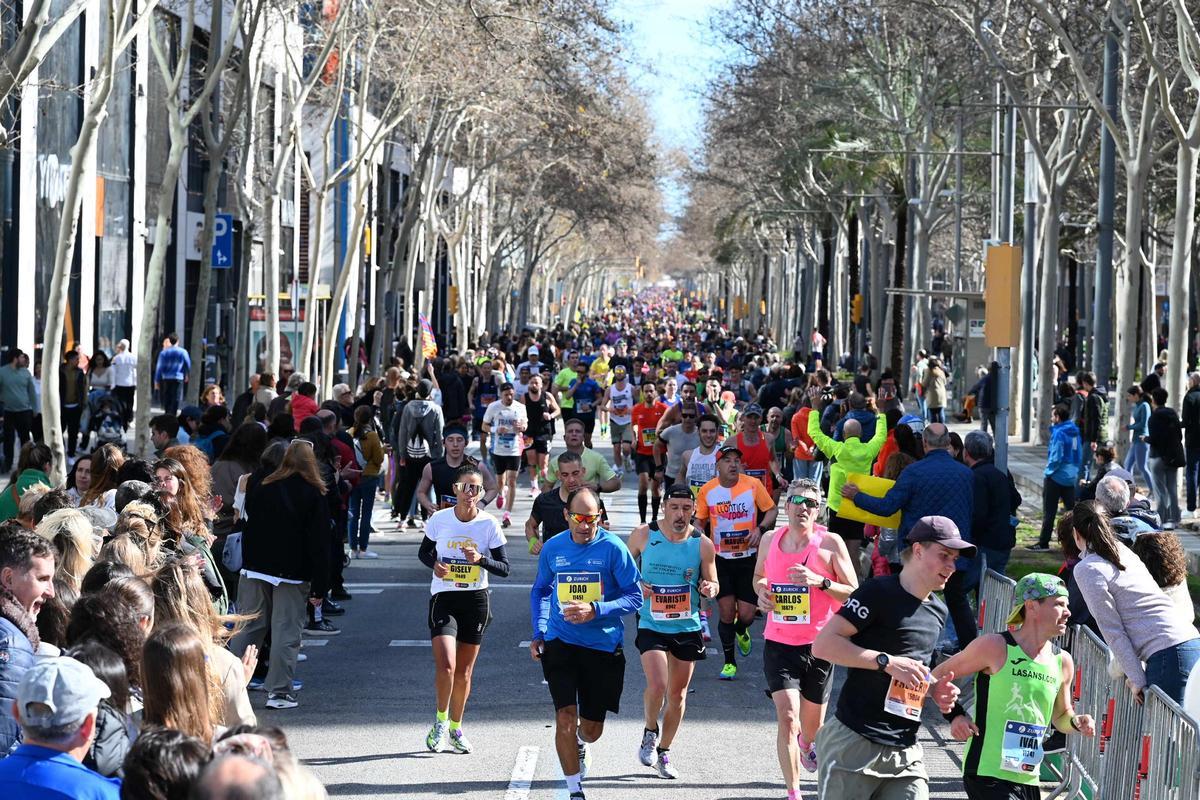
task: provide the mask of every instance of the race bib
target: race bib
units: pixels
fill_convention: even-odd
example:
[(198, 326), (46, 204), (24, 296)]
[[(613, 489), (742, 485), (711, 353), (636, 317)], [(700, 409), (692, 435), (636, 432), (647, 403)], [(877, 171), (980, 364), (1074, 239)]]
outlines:
[(440, 508), (444, 509), (454, 507), (457, 501), (456, 496), (451, 494), (452, 495), (443, 495), (441, 498)]
[(624, 417), (624, 412), (628, 411), (630, 407), (623, 403), (614, 403), (613, 408), (614, 413)]
[(1038, 774), (1044, 754), (1043, 743), (1047, 728), (1043, 725), (1038, 725), (1010, 720), (1006, 722), (1002, 739), (1000, 765), (1005, 770), (1025, 774)]
[(516, 434), (510, 433), (498, 434), (498, 443), (505, 448), (511, 448), (515, 446), (516, 442)]
[(557, 574), (557, 596), (560, 606), (572, 603), (586, 603), (597, 602), (602, 599), (602, 590), (600, 574), (596, 572), (565, 572)]
[(767, 471), (764, 469), (747, 469), (745, 472), (746, 475), (759, 479), (761, 481), (765, 476)]
[(893, 678), (891, 682), (885, 699), (884, 708), (886, 712), (914, 722), (920, 722), (923, 703), (930, 684), (922, 681), (915, 689), (910, 689), (903, 683)]
[(464, 559), (446, 558), (442, 561), (449, 567), (449, 573), (443, 580), (453, 583), (456, 589), (471, 589), (478, 588), (481, 582), (482, 573), (480, 565), (470, 563)]
[(576, 409), (580, 414), (592, 413), (593, 403), (590, 401), (578, 400), (576, 403)]
[(782, 624), (810, 624), (810, 587), (806, 585), (771, 583), (770, 588), (774, 607), (771, 613), (771, 621)]
[(656, 443), (658, 438), (656, 429), (650, 428), (643, 428), (640, 432), (643, 447), (652, 447)]
[(751, 555), (751, 551), (748, 531), (718, 531), (715, 550), (719, 556), (730, 559), (743, 558)]
[(689, 584), (677, 585), (657, 585), (651, 584), (651, 619), (659, 621), (678, 620), (691, 616), (691, 588)]

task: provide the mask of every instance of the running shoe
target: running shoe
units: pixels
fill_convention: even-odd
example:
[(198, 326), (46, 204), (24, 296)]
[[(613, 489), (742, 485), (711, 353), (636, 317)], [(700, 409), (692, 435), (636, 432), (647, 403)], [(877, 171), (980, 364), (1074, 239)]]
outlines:
[(737, 671), (737, 666), (734, 664), (726, 663), (723, 667), (719, 675), (719, 679), (724, 680), (732, 680), (736, 677)]
[(591, 754), (589, 749), (587, 743), (580, 741), (578, 744), (578, 750), (580, 769), (580, 779), (586, 778), (587, 773), (590, 767), (591, 761)]
[(529, 490), (529, 495), (531, 498), (535, 498), (538, 496), (539, 492), (538, 488), (532, 485)]
[(654, 765), (654, 756), (658, 738), (658, 732), (645, 729), (642, 738), (638, 753), (638, 758), (643, 765), (649, 767)]
[(322, 606), (322, 616), (324, 617), (345, 615), (345, 608), (336, 602), (329, 599), (324, 599)]
[(815, 744), (810, 744), (806, 742), (800, 737), (798, 737), (798, 743), (800, 751), (799, 757), (801, 765), (808, 773), (815, 773), (817, 770), (817, 757)]
[(569, 800), (586, 800), (585, 795), (583, 791), (579, 791), (577, 792), (572, 792), (569, 796)]
[(503, 510), (505, 506), (505, 503), (503, 494), (498, 494), (495, 500), (495, 505), (497, 509)]
[(321, 621), (309, 621), (304, 627), (304, 633), (317, 636), (332, 636), (339, 635), (341, 631), (333, 625), (327, 620), (322, 619)]
[(363, 559), (378, 559), (379, 557), (378, 553), (368, 550), (363, 550), (359, 552), (358, 558)]
[(450, 731), (449, 736), (449, 743), (451, 748), (456, 752), (466, 754), (472, 752), (472, 746), (463, 733), (461, 729)]
[(511, 526), (511, 520), (509, 512), (505, 512), (501, 524), (503, 528), (507, 528)]
[(423, 526), (419, 521), (414, 518), (409, 517), (406, 522), (405, 527), (409, 529), (419, 529)]
[(735, 634), (737, 646), (740, 654), (744, 657), (748, 657), (752, 649), (752, 641), (748, 629), (742, 633)]
[(655, 766), (661, 778), (670, 779), (678, 779), (679, 775), (678, 771), (674, 768), (670, 761), (668, 751), (660, 751)]
[(1027, 546), (1026, 550), (1033, 552), (1047, 552), (1050, 550), (1049, 546), (1040, 544), (1041, 543), (1035, 543), (1035, 544)]
[(299, 704), (294, 695), (290, 694), (280, 694), (270, 693), (265, 706), (269, 709), (280, 710), (296, 708)]
[(436, 720), (426, 738), (425, 743), (428, 750), (432, 752), (443, 752), (447, 749), (449, 736), (448, 729), (448, 723)]

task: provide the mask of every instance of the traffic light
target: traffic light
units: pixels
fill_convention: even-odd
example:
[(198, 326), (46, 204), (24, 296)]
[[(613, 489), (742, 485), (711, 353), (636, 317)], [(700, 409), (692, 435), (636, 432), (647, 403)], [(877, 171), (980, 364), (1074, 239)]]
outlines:
[(862, 293), (856, 293), (852, 299), (851, 312), (851, 322), (856, 325), (862, 324), (863, 316), (863, 306), (864, 302)]

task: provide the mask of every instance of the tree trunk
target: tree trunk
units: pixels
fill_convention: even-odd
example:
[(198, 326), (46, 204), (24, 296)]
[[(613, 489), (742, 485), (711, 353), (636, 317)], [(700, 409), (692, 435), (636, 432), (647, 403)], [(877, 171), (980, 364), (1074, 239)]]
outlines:
[[(1181, 143), (1177, 152), (1176, 175), (1176, 212), (1168, 295), (1170, 299), (1169, 312), (1167, 379), (1166, 386), (1171, 404), (1178, 404), (1185, 394), (1187, 385), (1187, 369), (1190, 364), (1188, 349), (1189, 317), (1188, 289), (1191, 284), (1191, 264), (1194, 242), (1197, 180), (1197, 149), (1185, 143)], [(1196, 112), (1200, 116), (1200, 106)]]
[(212, 250), (218, 192), (223, 171), (216, 164), (210, 163), (204, 189), (204, 221), (199, 243), (201, 258), (193, 314), (190, 351), (194, 370), (193, 379), (189, 382), (186, 394), (186, 403), (198, 405), (204, 381), (205, 344), (210, 295), (212, 290)]
[[(1116, 340), (1118, 376), (1117, 431), (1123, 431), (1131, 415), (1132, 408), (1125, 390), (1136, 382), (1138, 343), (1136, 320), (1138, 311), (1138, 289), (1141, 282), (1142, 268), (1141, 241), (1143, 221), (1144, 195), (1147, 173), (1142, 164), (1126, 163), (1127, 189), (1126, 193), (1125, 252), (1117, 270), (1115, 291), (1116, 315)], [(1129, 444), (1128, 436), (1124, 434), (1117, 439), (1118, 461), (1123, 460)], [(1053, 392), (1053, 386), (1042, 386), (1041, 392)]]
[(324, 230), (328, 193), (327, 185), (322, 184), (321, 189), (311, 193), (310, 203), (315, 202), (315, 211), (310, 229), (310, 243), (309, 268), (303, 337), (300, 347), (301, 356), (295, 369), (306, 373), (315, 384), (317, 381), (317, 366), (314, 362), (317, 334), (317, 319), (319, 315), (315, 312), (321, 301), (317, 299), (317, 290), (324, 257), (325, 243)]
[[(1043, 388), (1039, 395), (1034, 423), (1041, 443), (1048, 444), (1050, 435), (1049, 430), (1056, 383), (1056, 371), (1054, 365), (1054, 353), (1058, 335), (1058, 280), (1060, 228), (1058, 192), (1054, 190), (1054, 184), (1050, 184), (1051, 190), (1046, 195), (1044, 207), (1040, 209), (1043, 227), (1041, 277), (1039, 292), (1041, 307), (1038, 334), (1038, 385)], [(1021, 344), (1033, 348), (1034, 342)], [(1032, 242), (1025, 246), (1035, 246)]]

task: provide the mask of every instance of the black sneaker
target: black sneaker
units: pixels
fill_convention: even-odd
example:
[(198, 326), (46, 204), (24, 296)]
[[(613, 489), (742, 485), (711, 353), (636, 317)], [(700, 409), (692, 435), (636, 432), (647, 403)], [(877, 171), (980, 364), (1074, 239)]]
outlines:
[(340, 634), (340, 630), (331, 624), (328, 620), (323, 619), (319, 622), (310, 620), (304, 627), (304, 632), (311, 635), (320, 636), (332, 636)]
[(331, 600), (327, 599), (322, 603), (322, 614), (324, 617), (344, 615), (346, 613), (345, 608)]
[(352, 595), (344, 589), (334, 589), (329, 594), (329, 599), (340, 602), (352, 600)]
[(1035, 544), (1027, 546), (1026, 550), (1033, 552), (1049, 552), (1051, 548), (1049, 546), (1040, 544), (1041, 543), (1035, 543)]

